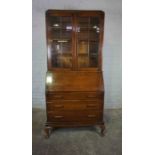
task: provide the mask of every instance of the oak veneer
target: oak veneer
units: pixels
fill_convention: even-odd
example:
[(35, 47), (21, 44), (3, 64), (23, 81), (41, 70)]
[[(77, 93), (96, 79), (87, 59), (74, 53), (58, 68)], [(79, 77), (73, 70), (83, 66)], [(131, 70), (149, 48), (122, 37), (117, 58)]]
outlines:
[(48, 55), (47, 53), (48, 65), (48, 72), (50, 72), (50, 83), (46, 83), (46, 107), (47, 119), (44, 130), (45, 132), (45, 136), (48, 137), (53, 129), (57, 127), (71, 127), (86, 126), (99, 125), (101, 128), (101, 134), (103, 135), (105, 127), (104, 122), (103, 114), (104, 108), (104, 86), (102, 68), (102, 49), (103, 43), (104, 21), (104, 12), (100, 11), (91, 11), (59, 10), (48, 10), (46, 13), (46, 25), (47, 47)]

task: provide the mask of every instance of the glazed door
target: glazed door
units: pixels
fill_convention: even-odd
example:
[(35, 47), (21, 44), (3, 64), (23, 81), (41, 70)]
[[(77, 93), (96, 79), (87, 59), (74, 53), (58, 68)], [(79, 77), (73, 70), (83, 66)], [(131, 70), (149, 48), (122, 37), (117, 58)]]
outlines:
[(72, 69), (73, 67), (73, 47), (74, 41), (73, 36), (74, 38), (73, 31), (73, 17), (71, 13), (61, 13), (63, 12), (57, 13), (58, 12), (54, 13), (54, 11), (52, 14), (48, 13), (46, 14), (47, 32), (47, 38), (48, 56), (48, 69)]
[(77, 66), (78, 70), (84, 70), (93, 69), (97, 70), (98, 69), (101, 67), (101, 50), (100, 52), (102, 41), (102, 35), (104, 34), (101, 35), (103, 28), (103, 24), (101, 20), (102, 19), (100, 15), (96, 14), (83, 13), (79, 13), (76, 18), (76, 37), (77, 47), (76, 51), (77, 55)]

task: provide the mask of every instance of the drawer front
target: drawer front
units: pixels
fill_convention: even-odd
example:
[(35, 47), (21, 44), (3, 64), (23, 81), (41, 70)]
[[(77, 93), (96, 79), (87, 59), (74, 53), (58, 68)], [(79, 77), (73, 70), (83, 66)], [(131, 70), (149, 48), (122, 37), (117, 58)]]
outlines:
[(71, 121), (82, 122), (80, 121), (84, 122), (89, 121), (87, 122), (92, 122), (101, 121), (102, 119), (102, 112), (100, 111), (62, 111), (64, 112), (58, 111), (51, 111), (49, 112), (48, 113), (48, 121), (57, 122), (73, 122)]
[(61, 111), (64, 110), (89, 110), (93, 109), (96, 110), (100, 110), (102, 107), (102, 101), (98, 100), (94, 101), (83, 101), (85, 100), (77, 101), (73, 101), (75, 100), (70, 101), (64, 100), (65, 101), (59, 100), (54, 101), (56, 100), (49, 102), (47, 104), (47, 109), (48, 111), (57, 110)]
[(101, 93), (94, 92), (84, 93), (78, 92), (80, 93), (76, 92), (76, 93), (69, 92), (67, 93), (51, 93), (46, 95), (47, 99), (47, 101), (56, 100), (90, 100), (97, 99), (101, 99), (103, 98), (103, 94)]

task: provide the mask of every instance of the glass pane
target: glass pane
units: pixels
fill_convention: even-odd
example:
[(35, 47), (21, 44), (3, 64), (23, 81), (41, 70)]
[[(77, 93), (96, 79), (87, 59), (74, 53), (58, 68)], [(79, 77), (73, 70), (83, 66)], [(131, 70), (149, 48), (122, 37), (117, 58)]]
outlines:
[(100, 33), (99, 24), (99, 18), (97, 17), (78, 17), (78, 23), (77, 27), (78, 41), (77, 47), (78, 59), (78, 67), (82, 68), (89, 67), (98, 67), (98, 55), (99, 37), (99, 31)]
[(52, 63), (52, 67), (59, 68), (68, 68), (72, 67), (72, 18), (70, 17), (56, 17), (54, 16), (49, 19), (49, 29), (48, 27), (50, 34), (50, 40), (51, 46), (50, 50), (51, 50)]

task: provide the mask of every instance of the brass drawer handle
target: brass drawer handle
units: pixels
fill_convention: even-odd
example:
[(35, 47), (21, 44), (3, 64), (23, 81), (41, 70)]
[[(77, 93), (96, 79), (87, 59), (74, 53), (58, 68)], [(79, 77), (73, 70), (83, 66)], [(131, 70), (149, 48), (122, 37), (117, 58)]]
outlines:
[(54, 105), (55, 108), (64, 108), (64, 106), (62, 105)]
[(96, 95), (89, 95), (86, 97), (91, 98), (96, 98), (98, 96)]
[(59, 119), (65, 117), (63, 116), (54, 116), (54, 118), (58, 118)]
[(97, 116), (95, 115), (88, 115), (89, 118), (93, 118)]
[(51, 101), (47, 101), (47, 104), (53, 104), (53, 102)]
[(87, 104), (87, 107), (96, 107), (96, 105), (94, 104)]
[(53, 98), (60, 99), (64, 97), (59, 95), (54, 95)]

